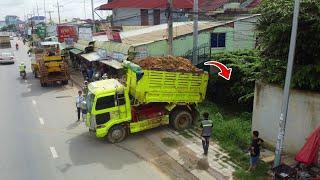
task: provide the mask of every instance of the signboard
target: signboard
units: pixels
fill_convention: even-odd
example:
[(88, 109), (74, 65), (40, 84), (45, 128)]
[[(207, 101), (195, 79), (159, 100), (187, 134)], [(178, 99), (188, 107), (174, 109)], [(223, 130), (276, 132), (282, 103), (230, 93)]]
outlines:
[(72, 38), (65, 38), (65, 43), (67, 47), (73, 47), (74, 45), (74, 39)]
[(28, 29), (27, 35), (31, 36), (32, 34), (32, 30), (33, 29), (29, 28)]
[(60, 43), (64, 42), (66, 38), (73, 38), (73, 40), (75, 43), (78, 39), (78, 35), (76, 26), (68, 25), (59, 25), (57, 26), (57, 30), (58, 38)]
[(48, 25), (46, 29), (47, 35), (49, 37), (53, 36), (57, 36), (57, 26), (55, 25)]
[(92, 41), (93, 39), (92, 31), (91, 27), (79, 27), (78, 32), (78, 36), (79, 40), (83, 40)]
[(104, 49), (99, 49), (98, 48), (97, 53), (101, 58), (107, 58), (107, 51)]
[(125, 55), (121, 53), (113, 52), (111, 55), (112, 58), (116, 60), (122, 61), (125, 57)]
[(38, 36), (38, 37), (43, 38), (45, 38), (46, 34), (46, 27), (44, 26), (38, 26), (36, 32)]
[(107, 36), (110, 41), (119, 42), (119, 43), (123, 42), (121, 40), (120, 32), (114, 31), (110, 30), (112, 29), (107, 28), (106, 33)]

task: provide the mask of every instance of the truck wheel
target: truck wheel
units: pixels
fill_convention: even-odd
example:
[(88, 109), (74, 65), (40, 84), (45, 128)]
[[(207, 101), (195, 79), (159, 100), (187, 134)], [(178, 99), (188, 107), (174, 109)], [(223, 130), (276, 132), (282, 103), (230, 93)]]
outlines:
[(191, 113), (185, 110), (177, 110), (172, 113), (170, 118), (171, 120), (171, 124), (174, 129), (179, 130), (183, 130), (189, 128), (192, 122), (192, 117)]
[(112, 127), (111, 127), (108, 132), (107, 138), (110, 143), (118, 143), (124, 140), (127, 134), (126, 131), (127, 130), (123, 127), (125, 126), (120, 125), (116, 125)]

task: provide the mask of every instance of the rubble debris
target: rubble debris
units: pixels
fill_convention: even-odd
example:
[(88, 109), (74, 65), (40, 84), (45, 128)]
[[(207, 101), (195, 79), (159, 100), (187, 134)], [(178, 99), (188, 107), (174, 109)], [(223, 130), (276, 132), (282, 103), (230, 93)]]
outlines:
[(188, 72), (199, 73), (203, 73), (203, 70), (200, 69), (193, 65), (190, 60), (181, 57), (169, 56), (165, 56), (163, 57), (147, 57), (143, 59), (134, 60), (133, 62), (138, 65), (144, 69), (151, 70), (167, 71), (174, 72)]

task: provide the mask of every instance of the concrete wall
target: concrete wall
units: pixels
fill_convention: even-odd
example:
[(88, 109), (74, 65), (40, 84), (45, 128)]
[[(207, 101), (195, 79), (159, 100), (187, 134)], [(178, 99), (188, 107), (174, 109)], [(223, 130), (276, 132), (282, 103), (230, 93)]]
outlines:
[(255, 29), (255, 23), (257, 22), (257, 18), (259, 17), (253, 17), (253, 18), (242, 20), (240, 20), (234, 23), (234, 50), (243, 49), (254, 49), (255, 47), (256, 42)]
[[(298, 152), (305, 142), (305, 140), (308, 136), (314, 129), (320, 125), (320, 94), (311, 92), (293, 90), (291, 91), (287, 122), (285, 140), (285, 151), (294, 154)], [(282, 103), (282, 95), (283, 91), (281, 87), (260, 83), (256, 83), (255, 91), (254, 104), (253, 116), (252, 125), (252, 129), (260, 131), (261, 137), (267, 142), (275, 146), (279, 127), (279, 123), (280, 111)]]

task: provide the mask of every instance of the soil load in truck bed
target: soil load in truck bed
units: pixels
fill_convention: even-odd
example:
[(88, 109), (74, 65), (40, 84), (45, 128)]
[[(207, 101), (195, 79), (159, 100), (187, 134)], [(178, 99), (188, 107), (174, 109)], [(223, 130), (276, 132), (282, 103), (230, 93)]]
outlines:
[(166, 56), (162, 57), (149, 57), (142, 59), (132, 61), (143, 69), (148, 70), (155, 70), (173, 72), (185, 72), (196, 73), (200, 73), (204, 72), (200, 69), (199, 69), (192, 64), (190, 60), (180, 57), (168, 56)]

